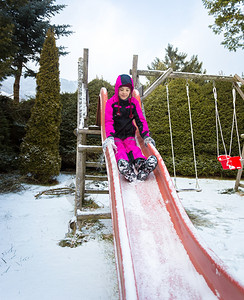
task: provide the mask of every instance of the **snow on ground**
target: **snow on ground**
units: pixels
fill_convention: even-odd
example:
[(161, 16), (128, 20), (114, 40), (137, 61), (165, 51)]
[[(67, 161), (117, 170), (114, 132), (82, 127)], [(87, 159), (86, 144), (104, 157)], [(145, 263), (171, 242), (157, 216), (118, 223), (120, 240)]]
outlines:
[[(200, 187), (202, 188), (202, 192), (183, 192), (179, 193), (181, 201), (188, 214), (190, 214), (195, 220), (194, 224), (198, 230), (199, 233), (209, 246), (222, 260), (228, 268), (229, 273), (244, 285), (244, 195), (243, 191), (239, 193), (234, 193), (233, 190), (235, 184), (235, 180), (200, 179)], [(179, 178), (177, 181), (178, 188), (194, 187), (194, 181), (184, 178)]]
[[(50, 299), (118, 299), (116, 270), (115, 268), (113, 246), (111, 241), (102, 239), (98, 237), (75, 248), (61, 247), (58, 244), (65, 236), (68, 231), (68, 224), (73, 215), (73, 196), (63, 196), (57, 197), (43, 196), (36, 199), (35, 195), (41, 191), (48, 190), (46, 186), (25, 185), (26, 191), (16, 193), (0, 194), (0, 299), (12, 300), (21, 299), (27, 300)], [(69, 186), (74, 176), (61, 175), (58, 179), (61, 183), (54, 187)]]
[[(45, 186), (24, 185), (25, 190), (15, 193), (0, 194), (0, 299), (16, 300), (21, 299), (27, 300), (32, 299), (57, 299), (61, 300), (72, 299), (119, 299), (113, 245), (110, 239), (102, 239), (102, 232), (111, 233), (111, 220), (106, 220), (101, 222), (99, 226), (93, 228), (99, 232), (76, 248), (62, 247), (58, 244), (67, 237), (69, 220), (73, 217), (74, 201), (74, 195), (51, 196), (43, 195), (36, 198), (37, 194), (49, 188)], [(205, 241), (224, 262), (233, 276), (244, 284), (244, 196), (237, 193), (227, 193), (234, 185), (234, 180), (199, 179), (202, 192), (182, 192), (178, 194), (186, 210), (190, 214), (199, 233)], [(62, 174), (58, 177), (59, 183), (55, 188), (66, 187), (74, 183), (74, 175)], [(177, 178), (177, 184), (180, 189), (195, 185), (193, 179)], [(108, 195), (92, 195), (93, 199), (101, 205), (107, 207), (109, 206)]]

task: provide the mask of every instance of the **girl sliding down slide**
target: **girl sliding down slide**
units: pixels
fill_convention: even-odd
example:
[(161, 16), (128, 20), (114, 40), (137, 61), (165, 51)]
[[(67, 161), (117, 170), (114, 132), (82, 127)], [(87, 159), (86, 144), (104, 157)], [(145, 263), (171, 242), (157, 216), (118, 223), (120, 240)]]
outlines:
[(106, 102), (105, 117), (105, 124), (106, 138), (103, 144), (103, 150), (105, 151), (108, 145), (111, 144), (114, 150), (119, 172), (130, 182), (135, 181), (136, 179), (144, 181), (148, 176), (156, 167), (158, 162), (156, 157), (152, 155), (147, 158), (142, 154), (141, 149), (137, 146), (135, 138), (136, 127), (133, 123), (134, 119), (146, 146), (151, 142), (155, 147), (155, 141), (150, 137), (149, 132), (148, 125), (137, 100), (132, 95), (134, 88), (133, 79), (128, 75), (124, 74), (117, 77), (115, 88), (115, 94)]

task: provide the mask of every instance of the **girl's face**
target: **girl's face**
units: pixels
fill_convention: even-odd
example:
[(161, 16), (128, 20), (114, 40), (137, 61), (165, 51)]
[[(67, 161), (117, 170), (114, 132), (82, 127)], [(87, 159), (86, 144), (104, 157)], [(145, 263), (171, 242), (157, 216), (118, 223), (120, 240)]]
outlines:
[(119, 95), (120, 99), (125, 100), (129, 97), (130, 93), (131, 92), (129, 87), (123, 86), (119, 88)]

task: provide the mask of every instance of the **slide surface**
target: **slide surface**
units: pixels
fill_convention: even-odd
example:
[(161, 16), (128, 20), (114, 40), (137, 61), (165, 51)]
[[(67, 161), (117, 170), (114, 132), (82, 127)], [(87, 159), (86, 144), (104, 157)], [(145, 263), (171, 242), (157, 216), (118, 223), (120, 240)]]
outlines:
[[(228, 274), (222, 262), (199, 238), (195, 229), (184, 210), (181, 204), (167, 169), (160, 155), (152, 144), (145, 148), (141, 137), (136, 137), (145, 156), (153, 154), (157, 156), (159, 163), (154, 172), (150, 174), (145, 182), (137, 181), (129, 184), (118, 172), (116, 161), (112, 148), (108, 147), (106, 151), (106, 161), (110, 191), (111, 207), (117, 269), (121, 299), (202, 299), (244, 299), (244, 288)], [(105, 140), (104, 114), (107, 97), (106, 89), (102, 88), (100, 94), (101, 123), (102, 139)], [(140, 102), (139, 93), (135, 91), (135, 96)]]

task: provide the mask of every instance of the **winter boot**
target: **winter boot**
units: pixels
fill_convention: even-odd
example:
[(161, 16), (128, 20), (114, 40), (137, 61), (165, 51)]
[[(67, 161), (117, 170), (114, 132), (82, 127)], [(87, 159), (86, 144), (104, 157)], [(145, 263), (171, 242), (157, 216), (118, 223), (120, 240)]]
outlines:
[(119, 171), (125, 178), (127, 180), (130, 182), (135, 181), (137, 177), (134, 171), (132, 166), (129, 162), (124, 159), (119, 159), (117, 165), (118, 163), (118, 167)]
[(134, 163), (135, 169), (138, 173), (143, 167), (144, 169), (144, 167), (146, 160), (147, 159), (141, 158), (137, 158)]
[(142, 163), (138, 170), (137, 179), (143, 181), (145, 181), (150, 173), (151, 172), (155, 169), (158, 163), (156, 156), (152, 155), (148, 157), (147, 160), (144, 161), (144, 163)]

